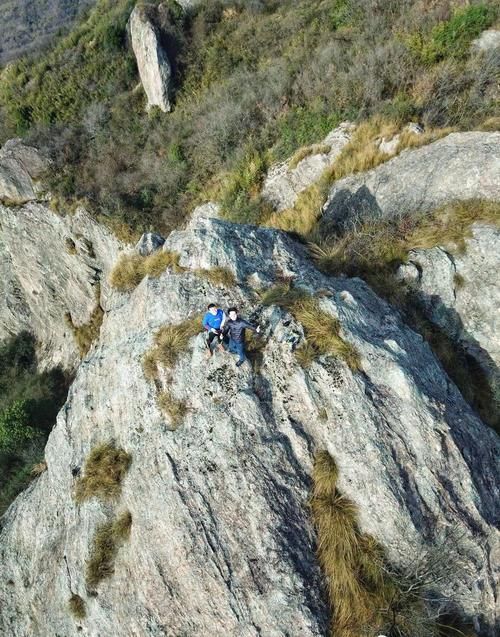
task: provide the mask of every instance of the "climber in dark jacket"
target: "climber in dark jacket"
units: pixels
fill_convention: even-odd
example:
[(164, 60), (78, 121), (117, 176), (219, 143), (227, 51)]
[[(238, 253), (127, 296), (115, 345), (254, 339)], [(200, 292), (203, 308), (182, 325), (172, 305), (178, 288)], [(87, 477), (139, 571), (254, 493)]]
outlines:
[(246, 359), (245, 352), (245, 329), (249, 329), (258, 333), (260, 332), (260, 326), (255, 326), (238, 316), (238, 309), (232, 306), (228, 311), (229, 318), (225, 323), (220, 337), (221, 341), (227, 335), (229, 335), (229, 342), (226, 348), (232, 353), (238, 354), (239, 358), (238, 362), (236, 363), (237, 367), (241, 366)]

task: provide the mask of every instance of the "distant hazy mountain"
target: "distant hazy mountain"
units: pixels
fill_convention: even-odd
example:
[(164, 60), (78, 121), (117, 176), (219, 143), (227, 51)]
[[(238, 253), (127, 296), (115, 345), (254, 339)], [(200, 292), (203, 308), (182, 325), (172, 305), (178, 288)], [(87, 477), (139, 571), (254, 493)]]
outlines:
[(95, 0), (0, 0), (0, 64), (29, 52), (36, 50), (51, 40), (60, 29), (70, 24), (83, 9), (93, 4)]

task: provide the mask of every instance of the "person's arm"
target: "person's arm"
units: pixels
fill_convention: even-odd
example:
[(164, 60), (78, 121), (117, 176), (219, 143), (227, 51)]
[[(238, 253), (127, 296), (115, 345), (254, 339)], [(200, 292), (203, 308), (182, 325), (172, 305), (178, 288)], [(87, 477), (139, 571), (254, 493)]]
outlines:
[(210, 329), (208, 323), (208, 318), (207, 314), (205, 314), (202, 321), (203, 328), (208, 331)]
[(256, 326), (249, 322), (243, 319), (242, 318), (242, 322), (244, 323), (245, 328), (247, 328), (255, 332), (259, 333), (260, 331), (260, 326)]
[(227, 316), (225, 312), (223, 311), (222, 312), (223, 317), (222, 320), (220, 327), (220, 330), (223, 331), (224, 329), (224, 327), (227, 321)]
[(226, 321), (225, 320), (224, 326), (221, 331), (220, 338), (221, 340), (226, 337), (230, 329), (229, 323)]

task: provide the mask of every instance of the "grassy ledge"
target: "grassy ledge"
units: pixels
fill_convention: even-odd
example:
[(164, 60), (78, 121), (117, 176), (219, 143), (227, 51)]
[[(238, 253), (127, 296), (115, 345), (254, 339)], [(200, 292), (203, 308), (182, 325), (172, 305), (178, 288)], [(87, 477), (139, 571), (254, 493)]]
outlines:
[(75, 502), (80, 503), (91, 498), (95, 497), (105, 501), (117, 499), (121, 492), (122, 483), (132, 461), (131, 455), (122, 449), (115, 447), (114, 443), (108, 442), (97, 446), (92, 449), (85, 462), (83, 476), (76, 481), (74, 494)]
[(318, 220), (332, 184), (346, 176), (373, 169), (392, 158), (407, 148), (416, 148), (431, 143), (452, 132), (453, 128), (431, 129), (420, 135), (410, 131), (401, 132), (395, 153), (389, 154), (382, 152), (379, 147), (380, 141), (385, 138), (390, 138), (399, 133), (400, 127), (397, 121), (392, 121), (380, 116), (377, 116), (360, 124), (356, 129), (350, 141), (342, 150), (340, 154), (332, 165), (326, 168), (318, 181), (300, 193), (295, 204), (292, 208), (276, 213), (271, 214), (266, 221), (266, 225), (290, 232), (296, 232), (306, 237), (312, 233)]
[(144, 257), (134, 253), (124, 255), (118, 260), (110, 274), (109, 281), (111, 286), (122, 291), (130, 291), (137, 287), (143, 279), (147, 276), (154, 278), (158, 277), (169, 268), (174, 272), (182, 272), (183, 268), (179, 264), (179, 254), (163, 250), (160, 250), (148, 256)]
[(290, 283), (284, 283), (274, 286), (261, 295), (261, 301), (263, 305), (277, 305), (290, 311), (296, 320), (302, 325), (306, 339), (305, 343), (297, 349), (297, 358), (302, 367), (308, 367), (314, 359), (321, 355), (332, 355), (345, 361), (352, 371), (360, 371), (361, 365), (359, 354), (354, 346), (343, 339), (340, 335), (340, 324), (338, 320), (321, 308), (318, 300), (308, 295), (302, 290), (292, 287)]
[[(316, 235), (310, 245), (311, 254), (318, 268), (326, 274), (336, 276), (343, 274), (361, 277), (380, 295), (399, 308), (409, 325), (426, 339), (448, 374), (458, 387), (464, 397), (479, 414), (484, 421), (496, 430), (500, 432), (500, 421), (498, 411), (498, 399), (484, 372), (464, 348), (457, 345), (440, 329), (425, 317), (425, 311), (410, 285), (403, 283), (396, 278), (397, 266), (407, 261), (409, 250), (432, 248), (439, 245), (444, 246), (451, 252), (464, 250), (467, 237), (471, 235), (471, 227), (474, 222), (500, 226), (500, 203), (472, 200), (446, 205), (427, 215), (414, 215), (405, 217), (397, 221), (371, 221), (341, 236), (326, 236)], [(458, 288), (465, 284), (460, 278), (455, 283)]]

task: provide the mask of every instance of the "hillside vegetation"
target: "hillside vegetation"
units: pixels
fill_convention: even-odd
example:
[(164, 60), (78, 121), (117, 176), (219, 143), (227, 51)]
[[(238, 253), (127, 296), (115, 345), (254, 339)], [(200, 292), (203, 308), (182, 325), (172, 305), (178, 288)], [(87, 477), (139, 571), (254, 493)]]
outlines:
[(0, 345), (0, 516), (15, 497), (27, 484), (32, 476), (43, 470), (43, 452), (48, 434), (55, 422), (56, 416), (66, 397), (69, 381), (65, 374), (59, 369), (41, 373), (37, 372), (37, 365), (34, 340), (28, 333), (22, 333)]
[(433, 2), (429, 0), (317, 0), (254, 0), (250, 2), (204, 2), (187, 14), (174, 1), (148, 3), (148, 12), (159, 28), (175, 72), (174, 113), (145, 112), (145, 100), (128, 40), (126, 25), (133, 0), (100, 0), (87, 19), (37, 61), (21, 60), (4, 68), (0, 80), (1, 142), (14, 135), (24, 135), (45, 146), (55, 160), (50, 187), (58, 196), (61, 209), (66, 209), (68, 201), (82, 200), (126, 237), (151, 227), (165, 231), (180, 224), (196, 202), (209, 194), (221, 196), (231, 217), (243, 221), (259, 221), (263, 210), (254, 195), (269, 163), (290, 156), (300, 147), (317, 142), (342, 119), (363, 120), (377, 115), (396, 125), (412, 119), (421, 121), (427, 127), (469, 129), (481, 126), (495, 114), (495, 71), (499, 65), (494, 53), (471, 53), (470, 42), (499, 18), (496, 2)]

